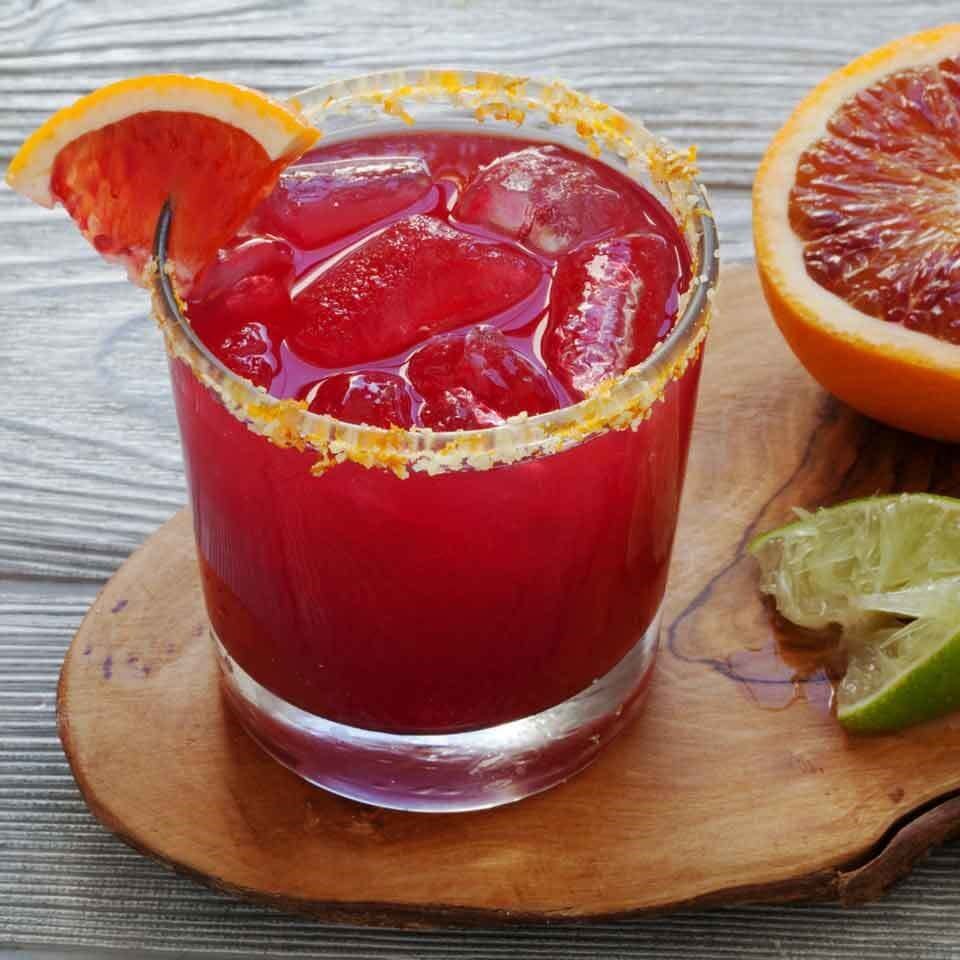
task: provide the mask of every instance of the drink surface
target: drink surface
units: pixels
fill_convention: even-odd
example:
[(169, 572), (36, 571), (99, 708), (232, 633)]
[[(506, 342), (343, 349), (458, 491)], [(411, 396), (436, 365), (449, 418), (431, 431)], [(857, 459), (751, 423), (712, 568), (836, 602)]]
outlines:
[(316, 150), (285, 171), (272, 194), (255, 211), (233, 241), (197, 279), (188, 299), (188, 315), (199, 336), (227, 367), (278, 397), (306, 400), (312, 411), (359, 423), (456, 430), (493, 426), (518, 413), (537, 414), (575, 403), (601, 382), (644, 360), (677, 320), (678, 299), (689, 283), (690, 255), (672, 217), (648, 191), (611, 167), (557, 145), (469, 132), (426, 131), (349, 140)]

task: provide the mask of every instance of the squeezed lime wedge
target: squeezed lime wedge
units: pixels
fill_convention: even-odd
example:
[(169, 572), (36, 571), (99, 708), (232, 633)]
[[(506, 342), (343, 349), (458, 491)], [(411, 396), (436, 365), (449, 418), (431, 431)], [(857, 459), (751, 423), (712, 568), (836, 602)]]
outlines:
[(960, 708), (960, 500), (929, 494), (903, 494), (859, 499), (811, 513), (800, 511), (797, 521), (754, 539), (748, 549), (761, 566), (761, 590), (772, 596), (781, 615), (801, 627), (817, 630), (840, 626), (848, 657), (848, 669), (837, 689), (837, 719), (850, 730), (875, 732), (897, 730)]

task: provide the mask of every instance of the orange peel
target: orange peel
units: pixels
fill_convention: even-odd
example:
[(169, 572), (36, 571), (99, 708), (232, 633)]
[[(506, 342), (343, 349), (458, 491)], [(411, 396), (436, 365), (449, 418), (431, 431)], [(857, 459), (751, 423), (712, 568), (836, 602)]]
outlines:
[(91, 242), (105, 255), (129, 263), (136, 278), (149, 258), (150, 243), (161, 207), (169, 196), (180, 208), (170, 249), (180, 267), (195, 269), (227, 239), (257, 201), (271, 187), (282, 169), (311, 146), (320, 134), (293, 108), (250, 88), (204, 78), (169, 74), (135, 77), (102, 87), (55, 113), (26, 140), (10, 164), (5, 177), (13, 189), (45, 207), (62, 202)]

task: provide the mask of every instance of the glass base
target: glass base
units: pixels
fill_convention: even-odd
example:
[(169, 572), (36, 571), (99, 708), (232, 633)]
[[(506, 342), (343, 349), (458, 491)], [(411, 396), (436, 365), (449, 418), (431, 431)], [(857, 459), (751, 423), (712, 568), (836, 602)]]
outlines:
[(372, 805), (408, 811), (453, 812), (490, 808), (518, 800), (557, 785), (588, 766), (607, 742), (619, 733), (642, 702), (649, 683), (658, 642), (660, 611), (632, 649), (613, 669), (575, 697), (537, 714), (489, 728), (444, 735), (391, 734), (343, 725), (306, 712), (277, 697), (244, 672), (215, 637), (225, 694), (246, 731), (273, 757), (306, 780), (336, 794)]

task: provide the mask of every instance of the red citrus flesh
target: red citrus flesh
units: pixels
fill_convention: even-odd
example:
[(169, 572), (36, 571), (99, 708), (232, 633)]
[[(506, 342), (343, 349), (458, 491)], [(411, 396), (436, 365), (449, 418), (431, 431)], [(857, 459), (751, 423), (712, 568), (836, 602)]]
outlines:
[(810, 277), (863, 313), (954, 343), (960, 342), (960, 56), (891, 74), (845, 102), (829, 120), (826, 134), (801, 154), (789, 206), (791, 227), (805, 243), (804, 260)]
[(159, 212), (169, 195), (176, 207), (203, 212), (203, 217), (174, 217), (169, 252), (171, 259), (190, 272), (213, 259), (216, 251), (240, 226), (255, 200), (267, 192), (289, 157), (271, 163), (262, 146), (246, 132), (208, 116), (186, 112), (147, 111), (91, 131), (70, 142), (58, 153), (51, 177), (51, 190), (101, 255), (130, 262), (136, 270), (142, 267), (149, 255)]

